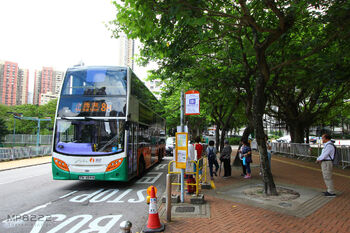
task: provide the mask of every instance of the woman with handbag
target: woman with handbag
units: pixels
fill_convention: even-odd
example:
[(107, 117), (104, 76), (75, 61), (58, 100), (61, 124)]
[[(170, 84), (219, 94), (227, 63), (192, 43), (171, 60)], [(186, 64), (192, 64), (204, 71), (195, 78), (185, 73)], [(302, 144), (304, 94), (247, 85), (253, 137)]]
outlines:
[(245, 166), (247, 174), (246, 172), (246, 176), (245, 174), (244, 178), (251, 178), (251, 172), (250, 163), (252, 163), (252, 155), (251, 151), (250, 144), (248, 141), (244, 140), (243, 143), (244, 146), (242, 150), (243, 160), (243, 165)]

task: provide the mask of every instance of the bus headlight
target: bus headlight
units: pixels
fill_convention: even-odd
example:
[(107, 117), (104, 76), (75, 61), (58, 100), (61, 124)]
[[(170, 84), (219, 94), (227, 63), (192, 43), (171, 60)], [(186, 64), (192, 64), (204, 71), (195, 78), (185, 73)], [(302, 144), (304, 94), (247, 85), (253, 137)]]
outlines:
[(107, 167), (105, 172), (108, 172), (113, 170), (119, 167), (123, 161), (123, 158), (121, 158), (110, 162)]
[(54, 162), (58, 168), (59, 167), (61, 169), (69, 172), (69, 169), (66, 163), (63, 161), (57, 158), (53, 158)]

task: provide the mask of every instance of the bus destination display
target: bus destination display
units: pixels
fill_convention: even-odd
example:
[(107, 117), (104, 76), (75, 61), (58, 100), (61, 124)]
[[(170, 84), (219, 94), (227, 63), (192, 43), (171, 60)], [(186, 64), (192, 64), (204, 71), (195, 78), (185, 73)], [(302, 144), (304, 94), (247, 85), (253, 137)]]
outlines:
[(88, 112), (110, 112), (112, 109), (112, 105), (111, 103), (107, 103), (104, 101), (84, 101), (83, 103), (79, 102), (77, 102), (72, 104), (72, 108), (73, 112), (78, 113), (83, 112), (81, 113)]

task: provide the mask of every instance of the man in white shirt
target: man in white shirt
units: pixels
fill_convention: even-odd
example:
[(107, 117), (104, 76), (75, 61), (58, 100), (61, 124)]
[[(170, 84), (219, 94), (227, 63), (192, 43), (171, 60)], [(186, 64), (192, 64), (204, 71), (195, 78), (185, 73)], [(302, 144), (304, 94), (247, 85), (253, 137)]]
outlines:
[(331, 142), (331, 138), (328, 134), (324, 134), (323, 136), (322, 134), (322, 142), (324, 143), (324, 147), (321, 154), (317, 159), (316, 162), (321, 164), (321, 168), (323, 176), (323, 178), (327, 188), (327, 191), (323, 194), (327, 197), (335, 197), (336, 195), (334, 192), (332, 177), (333, 162), (335, 154), (335, 149), (333, 143)]

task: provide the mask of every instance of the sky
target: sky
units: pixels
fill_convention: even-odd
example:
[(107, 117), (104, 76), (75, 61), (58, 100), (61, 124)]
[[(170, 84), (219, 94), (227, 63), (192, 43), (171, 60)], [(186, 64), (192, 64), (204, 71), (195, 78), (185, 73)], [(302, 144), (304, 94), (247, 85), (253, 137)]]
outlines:
[[(116, 14), (116, 8), (112, 5), (111, 0), (0, 0), (0, 28), (1, 32), (0, 41), (0, 60), (10, 61), (18, 63), (20, 68), (30, 68), (30, 83), (29, 90), (32, 90), (34, 81), (33, 75), (34, 69), (40, 69), (44, 66), (64, 71), (68, 68), (83, 61), (87, 65), (117, 65), (119, 54), (119, 40), (111, 38), (111, 32), (106, 28), (104, 23), (114, 19)], [(140, 78), (144, 78), (147, 68), (136, 67), (135, 72)]]

